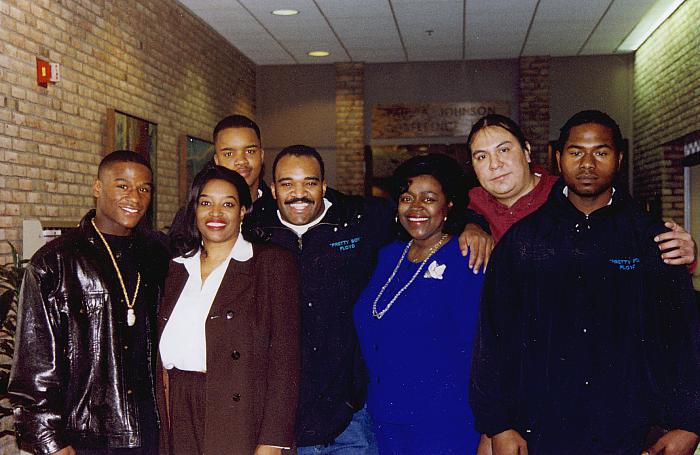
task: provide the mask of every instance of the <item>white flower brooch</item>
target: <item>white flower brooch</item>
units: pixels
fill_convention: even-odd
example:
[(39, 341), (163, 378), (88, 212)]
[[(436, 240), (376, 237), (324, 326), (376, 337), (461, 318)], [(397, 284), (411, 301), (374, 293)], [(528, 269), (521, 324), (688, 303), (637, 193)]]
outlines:
[(424, 278), (429, 278), (441, 280), (443, 279), (443, 274), (446, 269), (446, 264), (439, 265), (436, 260), (433, 260), (431, 264), (428, 266), (428, 270), (424, 273)]

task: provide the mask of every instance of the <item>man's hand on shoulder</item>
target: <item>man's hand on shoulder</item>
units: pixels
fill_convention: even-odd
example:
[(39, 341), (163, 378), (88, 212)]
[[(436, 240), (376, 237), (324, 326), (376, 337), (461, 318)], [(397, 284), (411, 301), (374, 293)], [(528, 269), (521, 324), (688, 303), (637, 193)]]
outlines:
[(53, 453), (52, 455), (77, 455), (77, 453), (75, 449), (71, 446), (67, 446), (58, 451)]
[(662, 436), (654, 445), (645, 451), (642, 455), (692, 455), (700, 442), (700, 438), (697, 434), (687, 431), (678, 429), (670, 431)]
[(493, 455), (528, 455), (527, 447), (527, 443), (517, 431), (513, 430), (507, 430), (497, 434), (491, 438)]
[(480, 441), (477, 450), (476, 455), (493, 455), (492, 444), (491, 440), (486, 434), (481, 434)]
[(667, 232), (660, 234), (653, 239), (657, 243), (660, 250), (664, 251), (661, 256), (665, 263), (671, 265), (688, 265), (695, 262), (697, 254), (697, 246), (691, 235), (681, 226), (671, 220), (666, 222), (665, 226), (671, 230)]
[(485, 270), (495, 245), (492, 237), (488, 234), (477, 224), (469, 223), (465, 227), (459, 238), (460, 248), (464, 257), (471, 251), (468, 267), (476, 274), (478, 273), (482, 265), (485, 272)]

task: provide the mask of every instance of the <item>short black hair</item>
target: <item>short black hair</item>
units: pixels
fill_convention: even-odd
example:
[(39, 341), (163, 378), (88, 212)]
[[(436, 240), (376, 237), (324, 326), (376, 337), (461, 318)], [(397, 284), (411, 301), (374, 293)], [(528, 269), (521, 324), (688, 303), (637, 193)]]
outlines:
[(131, 162), (140, 164), (146, 167), (151, 173), (153, 176), (153, 171), (149, 162), (145, 157), (133, 151), (127, 150), (117, 150), (106, 155), (101, 161), (98, 167), (98, 178), (110, 167), (115, 163), (124, 162)]
[(596, 124), (601, 125), (610, 129), (613, 135), (613, 140), (616, 151), (619, 153), (624, 150), (624, 142), (620, 128), (616, 121), (606, 113), (596, 110), (585, 110), (577, 113), (567, 120), (560, 130), (560, 134), (557, 143), (557, 150), (562, 152), (566, 143), (569, 138), (570, 132), (572, 128), (585, 124)]
[(309, 146), (298, 144), (286, 147), (277, 154), (273, 163), (272, 172), (272, 180), (276, 182), (276, 169), (279, 161), (286, 156), (304, 157), (303, 156), (314, 158), (319, 163), (321, 176), (320, 175), (322, 182), (325, 177), (325, 171), (323, 159), (317, 151), (317, 150)]
[[(206, 184), (212, 180), (222, 180), (231, 183), (235, 187), (238, 194), (239, 202), (247, 211), (252, 206), (252, 200), (249, 188), (244, 178), (236, 172), (222, 166), (214, 165), (205, 167), (194, 177), (192, 185), (189, 191), (185, 211), (182, 230), (173, 240), (173, 245), (176, 255), (191, 257), (196, 253), (201, 245), (202, 239), (201, 234), (197, 228), (196, 217), (196, 210), (200, 196)], [(243, 236), (243, 231), (238, 234)]]
[(218, 122), (213, 131), (213, 141), (215, 142), (220, 131), (231, 128), (250, 128), (255, 132), (259, 142), (262, 144), (260, 128), (253, 120), (243, 115), (234, 115), (228, 116)]
[[(411, 178), (421, 175), (428, 175), (434, 177), (440, 184), (447, 201), (453, 204), (449, 211), (442, 231), (449, 234), (458, 234), (462, 232), (466, 223), (466, 211), (468, 204), (466, 177), (464, 172), (457, 161), (445, 154), (433, 153), (422, 155), (418, 155), (402, 163), (395, 171), (393, 175), (393, 200), (398, 201), (399, 197), (408, 190)], [(400, 225), (399, 232), (404, 238), (408, 235)]]
[(508, 117), (498, 114), (488, 114), (474, 123), (467, 138), (468, 153), (467, 160), (471, 164), (472, 156), (472, 150), (471, 146), (473, 138), (478, 132), (487, 127), (496, 126), (500, 127), (512, 134), (518, 141), (524, 152), (527, 146), (527, 140), (525, 135), (520, 126), (515, 121)]

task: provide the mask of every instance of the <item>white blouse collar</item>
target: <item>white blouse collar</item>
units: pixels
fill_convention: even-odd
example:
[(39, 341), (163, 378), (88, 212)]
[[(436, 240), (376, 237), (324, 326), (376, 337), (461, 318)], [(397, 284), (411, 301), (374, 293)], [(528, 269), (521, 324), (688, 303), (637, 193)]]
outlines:
[[(236, 241), (224, 263), (228, 263), (232, 259), (241, 262), (249, 261), (253, 256), (253, 248), (252, 243), (246, 240), (239, 234), (239, 235)], [(188, 265), (192, 265), (195, 261), (199, 265), (201, 251), (201, 247), (197, 252), (197, 253), (190, 257), (185, 257), (181, 256), (174, 259), (174, 262), (184, 264), (189, 271)]]

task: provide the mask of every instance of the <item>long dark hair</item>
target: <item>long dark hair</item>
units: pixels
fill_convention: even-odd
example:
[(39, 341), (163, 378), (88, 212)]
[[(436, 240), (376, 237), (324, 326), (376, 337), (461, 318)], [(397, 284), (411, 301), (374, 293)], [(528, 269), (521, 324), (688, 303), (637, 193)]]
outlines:
[(494, 126), (500, 127), (512, 134), (517, 140), (523, 151), (525, 151), (528, 143), (524, 133), (518, 124), (510, 118), (499, 114), (488, 114), (474, 123), (467, 138), (468, 154), (467, 161), (471, 163), (472, 148), (471, 147), (472, 141), (476, 133), (487, 127)]
[[(249, 188), (244, 179), (237, 173), (222, 166), (214, 165), (203, 168), (194, 178), (192, 186), (189, 192), (186, 206), (182, 231), (177, 234), (173, 240), (173, 248), (176, 256), (192, 257), (201, 247), (202, 238), (196, 223), (196, 210), (199, 198), (205, 185), (212, 180), (222, 180), (230, 183), (235, 187), (238, 194), (239, 202), (247, 211), (252, 206), (252, 201)], [(243, 231), (238, 234), (243, 236)]]
[[(394, 200), (398, 202), (399, 197), (408, 190), (411, 178), (421, 175), (429, 175), (433, 177), (440, 183), (447, 202), (452, 202), (452, 206), (449, 210), (442, 231), (449, 234), (458, 234), (462, 232), (465, 226), (468, 201), (466, 181), (466, 177), (461, 167), (457, 161), (444, 154), (433, 153), (413, 157), (401, 164), (395, 171), (393, 177), (393, 193)], [(398, 222), (397, 228), (401, 237), (408, 238), (408, 234)]]

